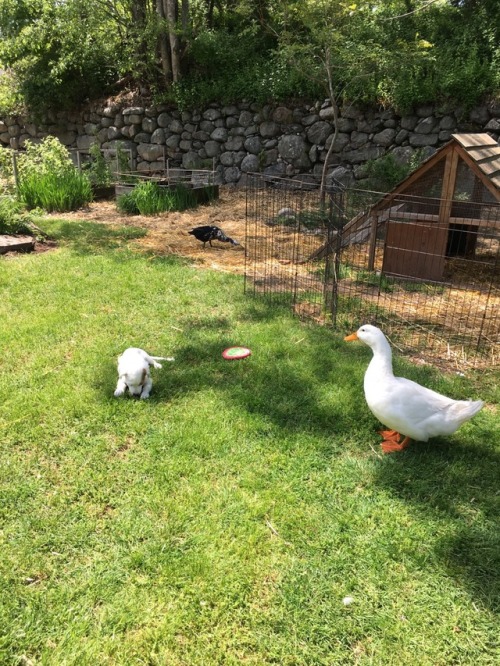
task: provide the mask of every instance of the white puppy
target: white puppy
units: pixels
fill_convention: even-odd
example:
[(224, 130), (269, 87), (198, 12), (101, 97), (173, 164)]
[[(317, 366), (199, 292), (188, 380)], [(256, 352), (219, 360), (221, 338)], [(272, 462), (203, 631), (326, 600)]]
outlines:
[(173, 357), (153, 357), (143, 350), (138, 348), (127, 348), (118, 358), (118, 373), (119, 377), (114, 395), (116, 397), (123, 395), (127, 388), (132, 396), (138, 396), (142, 399), (148, 399), (152, 388), (152, 380), (150, 374), (150, 366), (157, 368), (163, 367), (157, 360), (175, 361)]

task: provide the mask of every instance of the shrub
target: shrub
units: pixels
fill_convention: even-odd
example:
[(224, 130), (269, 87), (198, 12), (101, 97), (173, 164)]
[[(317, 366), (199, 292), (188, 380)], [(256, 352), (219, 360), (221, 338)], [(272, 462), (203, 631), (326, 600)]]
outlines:
[(67, 148), (54, 136), (48, 136), (39, 143), (34, 143), (27, 139), (25, 146), (25, 152), (19, 153), (17, 161), (19, 174), (21, 178), (35, 169), (41, 175), (46, 173), (55, 174), (64, 174), (75, 169)]
[(18, 156), (18, 169), (19, 173), (18, 196), (28, 209), (42, 208), (50, 212), (54, 211), (65, 212), (79, 208), (92, 200), (92, 190), (89, 177), (75, 168), (68, 151), (57, 138), (50, 136), (38, 144), (26, 141), (26, 151)]
[(171, 189), (160, 187), (155, 183), (151, 182), (143, 182), (138, 185), (128, 194), (120, 195), (117, 199), (117, 209), (127, 214), (156, 215), (162, 212), (171, 211), (182, 211), (196, 206), (196, 201), (193, 192), (185, 187), (181, 186)]
[(391, 190), (417, 168), (422, 161), (422, 155), (418, 149), (406, 164), (399, 163), (391, 152), (375, 160), (370, 160), (367, 164), (367, 186), (375, 191), (384, 192)]
[(87, 173), (89, 177), (91, 184), (95, 186), (110, 186), (112, 181), (111, 170), (108, 162), (105, 158), (97, 142), (94, 142), (90, 147), (89, 152), (91, 159)]
[(32, 226), (30, 218), (22, 204), (12, 196), (0, 196), (0, 234), (7, 234), (32, 233)]
[(92, 189), (89, 179), (85, 174), (74, 169), (65, 173), (39, 173), (35, 171), (25, 175), (19, 180), (18, 195), (21, 201), (25, 203), (28, 209), (41, 208), (49, 212), (65, 212), (78, 209), (92, 201)]

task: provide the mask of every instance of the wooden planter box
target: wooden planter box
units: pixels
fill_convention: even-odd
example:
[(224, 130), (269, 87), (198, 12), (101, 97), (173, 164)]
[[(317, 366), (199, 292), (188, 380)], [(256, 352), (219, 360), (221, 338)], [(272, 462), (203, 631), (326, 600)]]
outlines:
[(114, 198), (115, 194), (115, 186), (112, 185), (108, 186), (104, 186), (92, 185), (93, 198), (95, 202), (96, 201), (109, 200)]

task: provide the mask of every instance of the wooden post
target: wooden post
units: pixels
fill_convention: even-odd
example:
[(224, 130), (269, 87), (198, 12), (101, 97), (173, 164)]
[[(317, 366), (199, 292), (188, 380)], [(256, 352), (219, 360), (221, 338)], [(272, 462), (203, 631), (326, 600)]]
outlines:
[[(378, 214), (373, 214), (371, 222), (370, 241), (369, 245), (368, 264), (368, 270), (373, 272), (374, 268), (376, 246), (376, 241), (378, 225)], [(389, 223), (389, 220), (386, 222)]]
[(17, 155), (16, 151), (12, 151), (12, 155), (13, 171), (16, 192), (18, 192), (19, 186), (19, 177), (17, 165)]
[(456, 150), (452, 150), (447, 156), (446, 159), (443, 178), (443, 184), (442, 188), (438, 223), (441, 225), (448, 224), (451, 210), (452, 200), (455, 188), (456, 176), (458, 161), (458, 154)]

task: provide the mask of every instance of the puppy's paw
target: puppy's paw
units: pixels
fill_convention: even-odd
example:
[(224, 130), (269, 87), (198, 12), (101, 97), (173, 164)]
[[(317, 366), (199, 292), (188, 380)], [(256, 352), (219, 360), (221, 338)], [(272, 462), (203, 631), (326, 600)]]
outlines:
[(148, 399), (149, 397), (149, 393), (145, 394), (144, 393), (140, 395), (140, 399), (143, 400)]
[(123, 395), (125, 391), (122, 389), (116, 389), (114, 392), (114, 397), (119, 397)]

